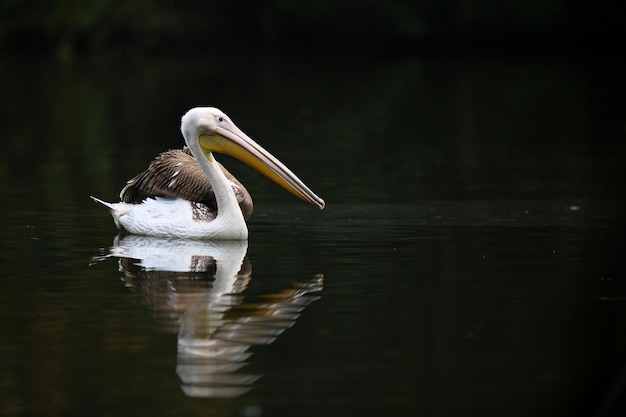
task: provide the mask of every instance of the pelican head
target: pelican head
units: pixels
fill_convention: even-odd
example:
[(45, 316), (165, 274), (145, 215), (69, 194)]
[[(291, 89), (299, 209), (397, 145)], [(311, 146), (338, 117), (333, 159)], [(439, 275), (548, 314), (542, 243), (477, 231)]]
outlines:
[(254, 141), (236, 126), (226, 114), (214, 107), (197, 107), (190, 110), (181, 118), (181, 131), (189, 148), (193, 150), (199, 148), (210, 164), (215, 162), (211, 152), (223, 153), (236, 158), (252, 167), (288, 191), (307, 202), (316, 205), (322, 210), (325, 206), (325, 202), (311, 190), (290, 170), (276, 158)]

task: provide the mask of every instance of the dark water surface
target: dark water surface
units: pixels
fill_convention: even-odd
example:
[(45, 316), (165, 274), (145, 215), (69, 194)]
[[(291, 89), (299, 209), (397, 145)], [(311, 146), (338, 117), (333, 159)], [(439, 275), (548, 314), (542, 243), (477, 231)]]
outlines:
[[(1, 216), (0, 269), (0, 415), (344, 416), (357, 415), (501, 415), (520, 416), (612, 415), (624, 405), (626, 377), (626, 278), (624, 274), (624, 109), (622, 69), (610, 63), (532, 60), (480, 61), (407, 60), (383, 63), (239, 59), (231, 63), (154, 61), (117, 65), (108, 60), (60, 66), (36, 60), (8, 59), (1, 65), (3, 145), (0, 167)], [(172, 241), (118, 235), (107, 212), (89, 200), (89, 194), (113, 201), (126, 180), (140, 171), (159, 151), (183, 145), (177, 125), (184, 111), (197, 104), (214, 104), (226, 111), (240, 127), (286, 163), (328, 202), (323, 212), (298, 201), (250, 169), (226, 157), (220, 158), (248, 188), (256, 201), (248, 243)]]

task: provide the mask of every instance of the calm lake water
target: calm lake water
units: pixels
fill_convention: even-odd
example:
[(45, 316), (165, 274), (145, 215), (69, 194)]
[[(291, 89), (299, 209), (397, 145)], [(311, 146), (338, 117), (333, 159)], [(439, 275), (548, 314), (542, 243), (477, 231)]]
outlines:
[[(624, 274), (624, 164), (626, 159), (623, 66), (580, 60), (549, 61), (540, 59), (472, 60), (403, 59), (389, 62), (232, 58), (225, 62), (136, 59), (132, 64), (105, 59), (61, 65), (32, 58), (6, 58), (0, 67), (2, 140), (0, 167), (1, 216), (0, 319), (0, 415), (231, 416), (483, 415), (531, 416), (612, 415), (624, 406), (626, 375), (626, 278)], [(219, 157), (247, 187), (256, 201), (248, 243), (192, 242), (118, 236), (108, 212), (88, 199), (90, 195), (114, 201), (121, 187), (160, 151), (182, 146), (178, 119), (188, 108), (201, 104), (218, 105), (246, 132), (289, 166), (328, 203), (324, 212), (304, 204), (242, 164), (227, 157)]]

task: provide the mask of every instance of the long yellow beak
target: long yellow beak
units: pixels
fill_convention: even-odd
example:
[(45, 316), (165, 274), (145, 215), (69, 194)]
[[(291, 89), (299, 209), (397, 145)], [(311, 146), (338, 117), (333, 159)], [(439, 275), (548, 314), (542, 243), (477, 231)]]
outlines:
[(212, 161), (211, 152), (225, 153), (238, 159), (252, 167), (291, 193), (305, 201), (315, 205), (321, 209), (325, 208), (325, 202), (309, 188), (290, 170), (276, 158), (240, 130), (234, 126), (228, 129), (218, 127), (212, 135), (200, 135), (199, 142), (201, 148), (209, 160)]

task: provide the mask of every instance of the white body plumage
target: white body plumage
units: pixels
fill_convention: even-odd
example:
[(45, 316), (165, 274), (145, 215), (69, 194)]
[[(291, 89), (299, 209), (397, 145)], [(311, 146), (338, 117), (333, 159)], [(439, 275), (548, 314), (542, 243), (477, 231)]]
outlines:
[(108, 207), (117, 227), (132, 234), (151, 236), (197, 239), (209, 239), (242, 240), (248, 238), (248, 228), (238, 206), (233, 213), (238, 215), (206, 216), (205, 209), (198, 203), (192, 202), (178, 198), (148, 198), (141, 204), (119, 203), (109, 203), (93, 197), (95, 201)]

